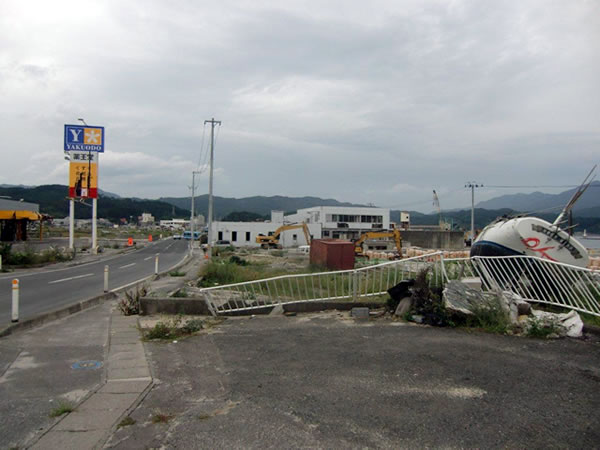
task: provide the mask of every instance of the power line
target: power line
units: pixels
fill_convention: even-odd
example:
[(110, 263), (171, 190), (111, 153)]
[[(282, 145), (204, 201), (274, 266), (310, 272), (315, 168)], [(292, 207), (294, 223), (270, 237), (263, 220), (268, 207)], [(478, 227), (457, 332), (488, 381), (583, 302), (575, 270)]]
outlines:
[(203, 133), (201, 143), (201, 147), (197, 166), (196, 171), (199, 171), (203, 157), (204, 149), (204, 143), (206, 127), (206, 123), (205, 122), (203, 129)]

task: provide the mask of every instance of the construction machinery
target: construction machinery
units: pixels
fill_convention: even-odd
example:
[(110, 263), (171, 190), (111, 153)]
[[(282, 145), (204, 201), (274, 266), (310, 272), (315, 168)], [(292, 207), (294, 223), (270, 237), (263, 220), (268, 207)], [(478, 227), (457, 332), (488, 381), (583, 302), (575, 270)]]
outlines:
[(397, 251), (401, 257), (402, 253), (402, 239), (400, 231), (398, 229), (394, 229), (389, 231), (369, 231), (362, 234), (354, 243), (355, 247), (355, 256), (364, 256), (363, 244), (365, 241), (375, 239), (393, 238), (395, 242)]
[(285, 231), (295, 229), (302, 229), (304, 233), (306, 244), (310, 246), (311, 240), (310, 233), (308, 227), (305, 223), (299, 223), (295, 224), (284, 225), (275, 230), (272, 235), (267, 236), (260, 234), (256, 237), (256, 243), (260, 244), (262, 248), (268, 249), (269, 248), (281, 248), (279, 241), (281, 234)]

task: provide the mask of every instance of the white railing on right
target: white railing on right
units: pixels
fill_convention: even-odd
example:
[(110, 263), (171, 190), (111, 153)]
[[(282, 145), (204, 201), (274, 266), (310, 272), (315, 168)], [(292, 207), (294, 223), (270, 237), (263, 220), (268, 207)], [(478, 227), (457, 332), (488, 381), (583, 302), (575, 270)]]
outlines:
[[(600, 272), (539, 258), (526, 256), (488, 257), (475, 256), (470, 259), (473, 271), (482, 279), (482, 287), (487, 290), (511, 291), (528, 300), (559, 306), (594, 315), (600, 317)], [(447, 271), (447, 264), (443, 264)], [(449, 279), (448, 274), (444, 278)]]

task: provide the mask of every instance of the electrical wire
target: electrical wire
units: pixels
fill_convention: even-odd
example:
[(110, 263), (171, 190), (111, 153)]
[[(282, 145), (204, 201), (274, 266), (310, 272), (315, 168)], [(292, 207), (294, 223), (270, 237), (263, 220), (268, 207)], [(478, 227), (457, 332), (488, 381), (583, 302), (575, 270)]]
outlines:
[(201, 147), (197, 166), (196, 171), (200, 171), (199, 170), (201, 166), (201, 162), (203, 158), (204, 148), (204, 143), (206, 127), (206, 123), (204, 123), (202, 138), (201, 143)]

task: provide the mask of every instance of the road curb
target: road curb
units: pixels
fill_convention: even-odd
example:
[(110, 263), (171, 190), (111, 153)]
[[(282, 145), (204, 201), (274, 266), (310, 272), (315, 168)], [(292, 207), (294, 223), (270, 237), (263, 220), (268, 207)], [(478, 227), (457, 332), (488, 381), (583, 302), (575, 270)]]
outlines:
[[(42, 325), (77, 313), (97, 305), (104, 301), (118, 298), (118, 293), (133, 286), (143, 283), (156, 277), (158, 275), (153, 274), (147, 277), (119, 287), (108, 292), (58, 309), (21, 322), (15, 323), (0, 329), (0, 338), (13, 334), (15, 332), (28, 330)], [(166, 270), (158, 273), (159, 277), (188, 263), (191, 258), (188, 253), (184, 258), (173, 266)]]
[(108, 299), (112, 299), (117, 297), (114, 292), (109, 292), (98, 296), (78, 302), (74, 304), (37, 316), (37, 317), (12, 324), (0, 330), (0, 338), (7, 336), (17, 331), (22, 331), (34, 328), (42, 325), (74, 314), (97, 305)]

